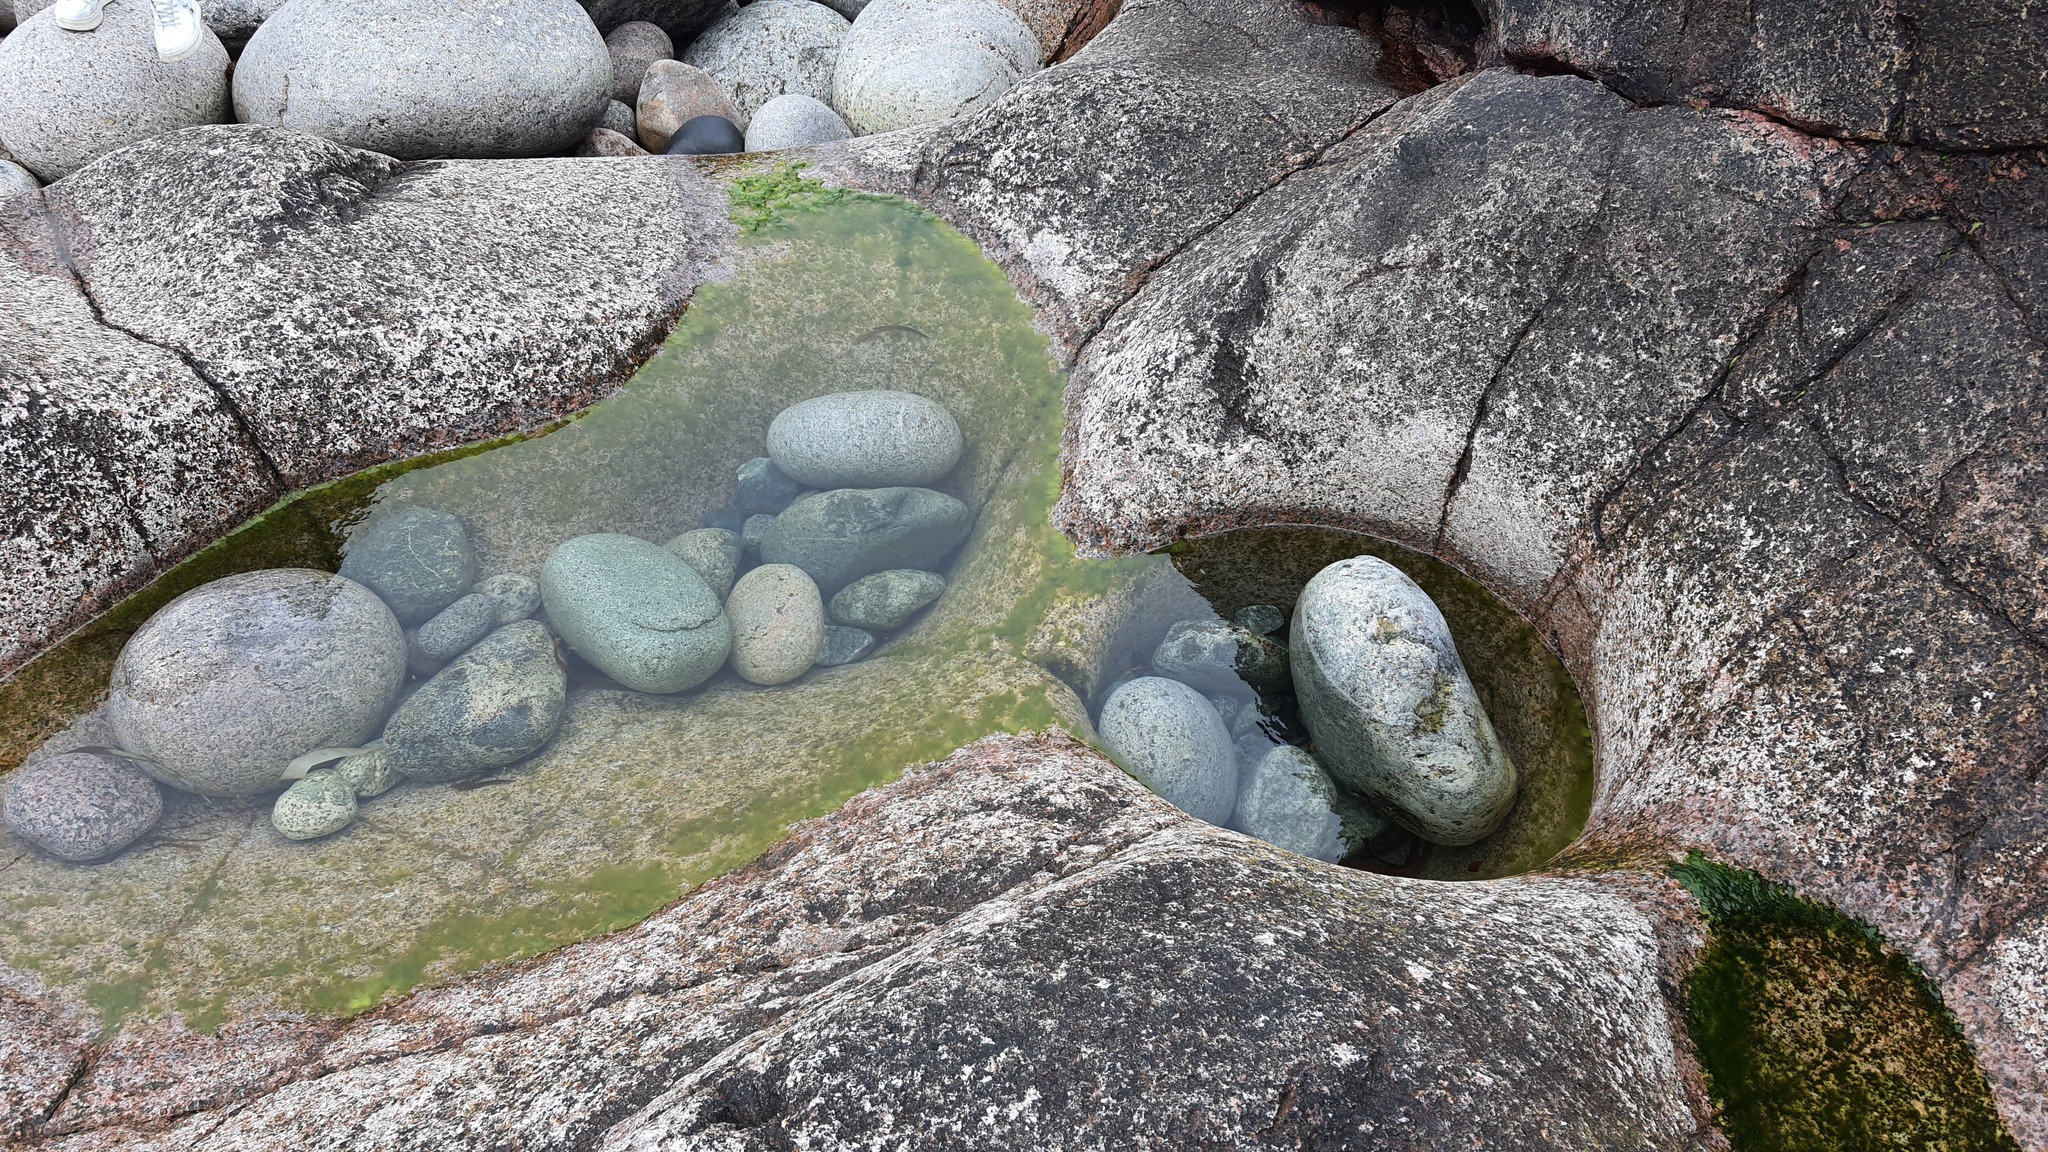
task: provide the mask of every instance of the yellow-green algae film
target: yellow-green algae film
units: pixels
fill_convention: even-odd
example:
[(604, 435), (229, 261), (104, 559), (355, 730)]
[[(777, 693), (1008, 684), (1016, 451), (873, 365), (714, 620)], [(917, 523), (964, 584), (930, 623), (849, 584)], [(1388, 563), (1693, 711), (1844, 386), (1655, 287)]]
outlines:
[(427, 504), (467, 522), (485, 574), (536, 571), (554, 545), (580, 533), (616, 530), (663, 542), (730, 500), (737, 465), (762, 453), (769, 419), (801, 398), (859, 388), (897, 388), (933, 397), (956, 415), (969, 443), (959, 469), (936, 485), (979, 509), (976, 530), (950, 568), (948, 594), (871, 659), (766, 689), (723, 675), (688, 695), (652, 698), (591, 677), (575, 682), (561, 733), (538, 755), (469, 787), (406, 785), (363, 804), (357, 823), (323, 841), (286, 842), (268, 824), (268, 797), (242, 804), (174, 795), (156, 832), (105, 864), (64, 865), (0, 832), (0, 961), (55, 996), (95, 1006), (109, 1023), (174, 1016), (199, 1029), (248, 1010), (358, 1011), (415, 985), (546, 950), (640, 920), (695, 885), (756, 856), (799, 821), (987, 733), (1087, 723), (1074, 693), (1022, 653), (1054, 585), (1085, 582), (1071, 545), (1050, 527), (1063, 381), (1027, 308), (971, 243), (914, 206), (880, 197), (820, 195), (784, 174), (754, 205), (743, 181), (734, 211), (753, 214), (732, 279), (701, 289), (663, 350), (617, 395), (546, 435), (365, 474), (288, 500), (127, 601), (5, 687), (15, 759), (52, 727), (93, 708), (124, 638), (170, 596), (227, 573), (288, 564), (333, 569), (348, 533), (401, 506)]
[(1800, 898), (1784, 887), (1694, 854), (1671, 869), (1697, 900), (1709, 924), (1709, 941), (1687, 983), (1688, 1026), (1720, 1126), (1735, 1152), (1833, 1152), (1900, 1149), (1916, 1152), (2017, 1152), (2017, 1144), (2002, 1125), (1985, 1079), (1954, 1019), (1923, 974), (1864, 925), (1835, 910)]

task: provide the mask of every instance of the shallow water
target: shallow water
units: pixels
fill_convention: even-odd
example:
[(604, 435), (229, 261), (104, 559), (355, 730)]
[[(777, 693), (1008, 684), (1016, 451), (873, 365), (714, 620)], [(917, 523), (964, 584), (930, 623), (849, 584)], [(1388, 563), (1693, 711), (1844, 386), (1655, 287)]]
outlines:
[[(375, 472), (297, 497), (186, 564), (0, 688), (11, 760), (96, 701), (124, 638), (169, 597), (228, 572), (287, 565), (334, 569), (351, 535), (409, 503), (444, 509), (466, 520), (484, 575), (537, 571), (552, 547), (573, 535), (608, 530), (665, 541), (729, 500), (735, 467), (760, 453), (769, 419), (795, 400), (860, 388), (899, 388), (937, 399), (959, 420), (969, 446), (960, 466), (936, 486), (979, 510), (975, 533), (949, 565), (946, 595), (866, 660), (765, 689), (722, 672), (703, 688), (669, 698), (631, 692), (587, 670), (573, 680), (561, 733), (529, 760), (454, 786), (405, 785), (363, 804), (358, 822), (325, 840), (290, 843), (271, 830), (268, 797), (237, 803), (174, 795), (159, 828), (109, 863), (67, 866), (0, 838), (0, 962), (95, 1006), (108, 1021), (175, 1014), (203, 1029), (235, 1012), (276, 1008), (352, 1012), (420, 983), (564, 944), (639, 920), (695, 885), (760, 853), (793, 821), (826, 813), (857, 792), (988, 733), (1063, 724), (1083, 733), (1103, 689), (1138, 663), (1171, 622), (1265, 602), (1287, 609), (1306, 579), (1329, 560), (1371, 551), (1403, 567), (1438, 599), (1526, 783), (1506, 829), (1476, 846), (1412, 861), (1410, 871), (1453, 879), (1499, 875), (1539, 865), (1579, 832), (1592, 791), (1591, 742), (1569, 681), (1529, 627), (1452, 569), (1356, 536), (1288, 530), (1234, 534), (1186, 543), (1169, 556), (1083, 561), (1047, 521), (1056, 490), (1061, 374), (1002, 274), (965, 239), (907, 204), (859, 197), (796, 215), (753, 236), (731, 282), (703, 289), (663, 351), (618, 395), (549, 433), (446, 459)], [(73, 742), (107, 743), (87, 720)]]

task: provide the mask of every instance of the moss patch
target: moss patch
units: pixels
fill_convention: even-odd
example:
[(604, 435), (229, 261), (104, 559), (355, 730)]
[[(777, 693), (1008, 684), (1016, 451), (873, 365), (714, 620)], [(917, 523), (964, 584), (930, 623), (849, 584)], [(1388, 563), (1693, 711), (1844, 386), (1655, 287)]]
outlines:
[(769, 171), (741, 177), (731, 182), (729, 192), (732, 205), (731, 216), (744, 235), (751, 236), (780, 223), (791, 213), (812, 210), (841, 203), (854, 194), (844, 189), (831, 188), (818, 180), (801, 176), (803, 163), (776, 163)]
[(2017, 1145), (2000, 1123), (1985, 1080), (1952, 1016), (1919, 970), (1860, 923), (1749, 873), (1713, 863), (1695, 854), (1671, 870), (1698, 900), (1711, 928), (1709, 944), (1688, 982), (1688, 1024), (1722, 1128), (1736, 1152), (1819, 1152), (1908, 1149), (1918, 1152), (2017, 1152)]

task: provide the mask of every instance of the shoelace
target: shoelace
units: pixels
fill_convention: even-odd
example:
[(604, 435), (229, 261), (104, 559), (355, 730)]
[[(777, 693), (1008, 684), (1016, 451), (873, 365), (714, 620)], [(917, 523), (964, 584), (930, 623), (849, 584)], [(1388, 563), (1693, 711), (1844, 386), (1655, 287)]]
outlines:
[(196, 16), (197, 5), (190, 0), (150, 0), (157, 24), (161, 26), (172, 26), (178, 24), (180, 15), (189, 13)]

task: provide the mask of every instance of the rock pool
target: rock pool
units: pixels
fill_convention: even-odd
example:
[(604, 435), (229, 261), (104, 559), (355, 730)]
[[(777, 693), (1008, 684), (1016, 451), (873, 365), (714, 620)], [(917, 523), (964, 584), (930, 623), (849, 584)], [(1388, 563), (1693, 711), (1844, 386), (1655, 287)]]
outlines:
[[(1399, 844), (1362, 865), (1440, 878), (1480, 878), (1529, 869), (1557, 853), (1583, 825), (1591, 793), (1591, 739), (1570, 682), (1530, 628), (1453, 569), (1350, 534), (1276, 528), (1188, 541), (1164, 556), (1082, 560), (1050, 525), (1064, 378), (1004, 277), (966, 240), (913, 207), (879, 198), (826, 199), (756, 231), (727, 282), (702, 290), (661, 352), (615, 397), (547, 433), (389, 468), (297, 496), (179, 568), (0, 687), (10, 765), (96, 703), (117, 652), (142, 621), (177, 595), (230, 572), (289, 567), (370, 571), (374, 557), (351, 546), (424, 509), (459, 518), (473, 555), (446, 551), (461, 572), (434, 606), (509, 574), (537, 577), (564, 541), (614, 534), (660, 543), (729, 518), (739, 534), (755, 500), (806, 503), (758, 468), (777, 416), (817, 397), (879, 388), (926, 396), (957, 421), (965, 450), (926, 447), (932, 489), (972, 511), (972, 536), (931, 563), (942, 583), (908, 565), (818, 580), (838, 619), (903, 625), (849, 664), (817, 667), (786, 683), (750, 683), (729, 668), (674, 696), (631, 691), (573, 655), (560, 731), (534, 756), (448, 783), (409, 782), (372, 798), (338, 834), (292, 842), (271, 827), (271, 796), (208, 799), (167, 789), (163, 820), (129, 850), (100, 865), (61, 864), (8, 835), (0, 844), (0, 962), (54, 993), (91, 1003), (107, 1022), (176, 1015), (193, 1028), (268, 1010), (358, 1011), (395, 991), (630, 924), (774, 842), (785, 827), (980, 736), (1059, 723), (1084, 734), (1111, 688), (1143, 670), (1176, 624), (1284, 616), (1314, 572), (1342, 557), (1376, 554), (1401, 567), (1441, 605), (1482, 700), (1524, 779), (1501, 831), (1462, 849)], [(99, 712), (51, 739), (47, 751), (114, 743)], [(769, 571), (791, 546), (770, 530), (755, 541)], [(822, 461), (816, 480), (860, 479), (859, 462)], [(824, 636), (824, 649), (851, 651), (859, 638)], [(408, 608), (408, 628), (434, 614)]]

